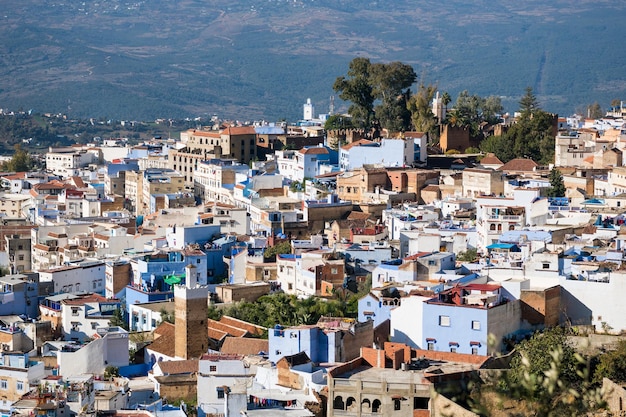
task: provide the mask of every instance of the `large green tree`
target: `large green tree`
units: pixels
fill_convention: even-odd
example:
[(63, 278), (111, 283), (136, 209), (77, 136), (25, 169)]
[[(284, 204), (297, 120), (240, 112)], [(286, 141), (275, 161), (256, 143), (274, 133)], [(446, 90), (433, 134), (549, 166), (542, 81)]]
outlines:
[(394, 131), (404, 131), (410, 126), (410, 114), (407, 108), (406, 103), (410, 94), (410, 86), (415, 82), (416, 76), (412, 66), (397, 61), (389, 63), (371, 63), (369, 59), (360, 57), (354, 59), (350, 62), (347, 76), (338, 77), (333, 85), (333, 89), (338, 92), (341, 99), (351, 103), (348, 112), (353, 118), (356, 125), (361, 127), (370, 128), (376, 120), (382, 127)]
[(548, 197), (565, 197), (566, 188), (564, 184), (563, 177), (561, 173), (558, 169), (554, 168), (550, 171), (549, 179), (551, 186), (548, 191)]
[(336, 79), (333, 85), (333, 90), (338, 93), (340, 98), (351, 103), (348, 109), (348, 113), (352, 116), (353, 122), (361, 127), (370, 128), (374, 114), (374, 104), (375, 98), (370, 80), (370, 73), (372, 64), (368, 58), (357, 57), (350, 62), (347, 76), (341, 76)]
[[(470, 400), (473, 410), (481, 415), (495, 415), (494, 411), (496, 407), (504, 408), (506, 402), (513, 406), (510, 413), (497, 415), (524, 416), (528, 415), (547, 417), (589, 415), (586, 413), (602, 408), (605, 404), (601, 390), (591, 382), (590, 373), (591, 367), (589, 361), (576, 352), (568, 340), (568, 331), (558, 327), (535, 333), (530, 339), (520, 342), (516, 347), (516, 351), (511, 361), (510, 370), (502, 374), (496, 379), (497, 389), (487, 386), (482, 386), (474, 391)], [(493, 397), (481, 395), (486, 392), (496, 392), (498, 399), (494, 401)]]
[(622, 384), (626, 382), (626, 340), (622, 340), (618, 342), (616, 349), (602, 354), (599, 358), (599, 362), (594, 373), (594, 381), (601, 384), (603, 378), (609, 378), (614, 382)]
[(404, 131), (408, 129), (410, 125), (410, 113), (407, 107), (407, 102), (411, 94), (410, 87), (416, 80), (416, 74), (412, 66), (397, 61), (386, 64), (382, 63), (372, 64), (370, 78), (373, 89), (373, 93), (379, 104), (375, 105), (375, 115), (381, 126), (393, 132)]
[(3, 170), (11, 172), (24, 172), (29, 170), (32, 164), (31, 158), (28, 152), (22, 148), (20, 144), (16, 144), (14, 147), (14, 153), (12, 158), (8, 161), (3, 164)]
[(415, 94), (411, 96), (408, 101), (407, 106), (411, 114), (411, 121), (414, 129), (427, 134), (430, 141), (437, 136), (438, 131), (437, 127), (438, 123), (436, 116), (432, 113), (432, 102), (438, 87), (432, 84), (426, 84), (425, 82), (421, 81)]
[(498, 122), (499, 116), (502, 112), (503, 108), (500, 97), (496, 96), (491, 96), (484, 98), (475, 94), (470, 94), (466, 89), (460, 93), (452, 110), (447, 113), (446, 123), (458, 127), (468, 128), (472, 137), (478, 137), (483, 123), (494, 124)]
[(554, 126), (554, 116), (542, 110), (530, 86), (519, 102), (519, 109), (520, 115), (503, 136), (490, 138), (481, 143), (480, 148), (485, 152), (493, 152), (503, 163), (515, 158), (530, 158), (539, 163), (547, 165), (554, 162), (554, 149), (555, 145)]

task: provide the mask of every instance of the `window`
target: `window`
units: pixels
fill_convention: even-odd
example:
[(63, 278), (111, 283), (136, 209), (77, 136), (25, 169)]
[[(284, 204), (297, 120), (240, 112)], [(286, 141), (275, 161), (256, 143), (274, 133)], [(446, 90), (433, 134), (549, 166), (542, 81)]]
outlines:
[(18, 255), (18, 259), (19, 261), (23, 261), (24, 259), (24, 255)]
[(217, 398), (219, 399), (223, 399), (224, 397), (224, 388), (220, 387), (219, 386), (216, 390), (217, 394)]
[(209, 371), (212, 372), (217, 372), (217, 366), (215, 365), (210, 365), (209, 367)]
[(479, 347), (473, 346), (471, 350), (471, 354), (474, 355), (478, 355), (478, 348)]
[(338, 273), (338, 269), (336, 268), (331, 268), (331, 274), (336, 274)]
[(434, 342), (427, 342), (427, 350), (431, 350), (430, 351), (434, 350)]
[(452, 353), (456, 353), (457, 351), (457, 347), (455, 346), (451, 346), (450, 348), (450, 352)]
[(473, 320), (471, 324), (472, 331), (473, 330), (480, 330), (481, 326), (479, 321)]
[(394, 399), (394, 410), (396, 411), (401, 410), (401, 404), (400, 399)]
[(0, 389), (6, 390), (8, 386), (8, 384), (7, 380), (0, 380)]
[(96, 322), (92, 322), (91, 325), (92, 330), (96, 330), (98, 326), (98, 323)]
[(201, 259), (197, 259), (197, 264), (200, 264), (201, 263)]
[(440, 315), (439, 318), (439, 324), (440, 326), (449, 327), (450, 325), (450, 317), (448, 316)]
[(23, 391), (24, 389), (24, 385), (23, 381), (17, 381), (17, 391)]
[(78, 316), (79, 314), (79, 308), (72, 308), (72, 316)]
[(79, 331), (79, 329), (80, 323), (78, 322), (71, 322), (72, 330), (73, 331)]
[(542, 266), (543, 269), (548, 269), (550, 268), (550, 264), (548, 263), (543, 263)]

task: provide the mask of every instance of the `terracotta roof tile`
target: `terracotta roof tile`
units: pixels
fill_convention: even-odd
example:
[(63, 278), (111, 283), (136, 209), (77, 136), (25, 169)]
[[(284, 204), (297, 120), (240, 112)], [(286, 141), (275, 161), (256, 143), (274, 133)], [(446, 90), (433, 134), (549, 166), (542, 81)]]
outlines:
[(208, 319), (208, 328), (218, 330), (226, 333), (229, 335), (237, 337), (241, 337), (245, 336), (248, 332), (243, 329), (234, 327), (221, 322), (210, 319)]
[(327, 149), (323, 147), (310, 147), (308, 148), (304, 148), (299, 151), (299, 153), (304, 154), (327, 154), (329, 153)]
[(365, 139), (360, 139), (360, 140), (353, 142), (342, 147), (341, 148), (341, 149), (348, 150), (355, 146), (369, 145), (373, 145), (375, 142)]
[(241, 127), (229, 127), (225, 129), (221, 132), (222, 134), (233, 135), (256, 135), (256, 131), (254, 127), (250, 126), (245, 126)]
[(228, 316), (222, 316), (219, 321), (221, 323), (230, 326), (244, 330), (254, 335), (262, 335), (267, 329), (261, 326), (258, 326), (251, 323), (247, 322)]
[(500, 171), (533, 171), (539, 165), (531, 159), (521, 158), (517, 158), (508, 162), (499, 168)]
[(498, 158), (494, 155), (493, 154), (489, 154), (479, 161), (481, 165), (504, 165), (504, 163)]
[(239, 338), (227, 336), (220, 351), (221, 353), (230, 354), (253, 355), (257, 355), (261, 352), (269, 352), (269, 342), (267, 339), (245, 338)]
[(150, 349), (169, 357), (175, 357), (175, 327), (172, 323), (164, 322), (156, 328), (154, 332), (155, 334), (155, 340), (149, 346)]
[(189, 360), (163, 361), (157, 363), (161, 371), (164, 375), (189, 374), (198, 372), (198, 367), (199, 361), (196, 359)]

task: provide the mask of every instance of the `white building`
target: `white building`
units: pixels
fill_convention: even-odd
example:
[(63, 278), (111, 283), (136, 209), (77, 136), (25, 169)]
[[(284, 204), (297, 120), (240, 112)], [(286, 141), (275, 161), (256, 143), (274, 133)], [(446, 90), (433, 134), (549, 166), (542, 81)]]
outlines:
[(233, 190), (236, 184), (246, 178), (249, 170), (249, 166), (238, 163), (236, 160), (224, 159), (214, 159), (209, 161), (200, 161), (197, 168), (194, 172), (194, 195), (205, 202), (219, 202), (227, 204), (234, 204)]
[[(199, 362), (197, 380), (197, 394), (198, 416), (203, 417), (209, 414), (222, 413), (225, 408), (226, 399), (230, 392), (236, 393), (241, 392), (246, 393), (246, 387), (251, 384), (254, 374), (244, 361), (243, 355), (230, 355), (208, 354), (202, 356)], [(246, 401), (241, 405), (246, 409)]]
[(527, 227), (541, 226), (546, 224), (548, 216), (548, 199), (540, 197), (540, 190), (518, 188), (513, 191), (513, 197), (477, 197), (476, 202), (476, 226), (478, 233), (478, 249), (483, 250), (489, 245), (497, 241), (499, 237), (503, 232), (511, 230), (521, 230)]
[(120, 301), (114, 299), (108, 300), (102, 296), (95, 294), (91, 294), (86, 296), (66, 299), (61, 302), (61, 315), (62, 333), (65, 340), (83, 341), (97, 335), (99, 329), (108, 328), (111, 320), (113, 316), (113, 312), (121, 307)]
[(386, 167), (400, 167), (410, 165), (415, 161), (415, 156), (414, 141), (412, 137), (405, 139), (381, 139), (379, 143), (363, 139), (341, 147), (339, 155), (339, 160), (340, 168), (345, 171), (360, 168), (365, 164), (380, 164)]
[(105, 289), (105, 266), (104, 262), (96, 261), (91, 262), (84, 262), (79, 265), (73, 265), (43, 270), (39, 271), (41, 282), (54, 282), (54, 293), (74, 293), (87, 292), (104, 293)]
[(5, 352), (0, 357), (0, 389), (2, 392), (2, 400), (0, 403), (0, 412), (4, 415), (11, 416), (11, 405), (25, 395), (32, 389), (37, 387), (41, 379), (45, 377), (44, 363), (31, 361), (28, 354), (19, 352)]
[(303, 105), (303, 120), (308, 121), (315, 119), (315, 109), (313, 104), (312, 103), (310, 98), (307, 98), (307, 102)]
[(57, 361), (59, 369), (59, 373), (65, 377), (69, 377), (87, 374), (91, 374), (102, 375), (107, 366), (121, 367), (129, 365), (129, 347), (128, 334), (124, 329), (117, 327), (110, 327), (97, 329), (98, 337), (93, 340), (86, 345), (80, 346), (67, 345), (66, 349), (56, 351)]
[(62, 177), (69, 177), (78, 175), (82, 168), (88, 165), (101, 162), (102, 158), (102, 152), (97, 148), (67, 148), (55, 149), (51, 148), (46, 154), (46, 170)]

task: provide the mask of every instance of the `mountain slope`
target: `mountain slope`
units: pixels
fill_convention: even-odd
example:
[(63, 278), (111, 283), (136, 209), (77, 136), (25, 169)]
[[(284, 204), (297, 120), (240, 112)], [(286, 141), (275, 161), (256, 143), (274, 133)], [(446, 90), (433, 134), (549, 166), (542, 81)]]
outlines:
[(366, 56), (377, 62), (397, 60), (412, 64), (427, 82), (435, 82), (454, 97), (464, 88), (481, 95), (501, 94), (508, 110), (513, 112), (525, 86), (533, 86), (545, 109), (570, 114), (576, 107), (598, 100), (605, 108), (611, 99), (626, 96), (625, 54), (621, 53), (620, 25), (626, 10), (626, 2), (557, 0), (546, 6), (536, 0), (523, 2), (451, 0), (447, 2), (398, 0), (393, 2), (350, 0), (245, 0), (236, 2), (192, 0), (171, 1), (161, 0), (23, 0), (4, 5), (0, 17), (0, 107), (66, 112), (70, 115), (133, 119), (214, 114), (226, 117), (293, 119), (301, 117), (302, 103), (311, 96), (318, 112), (327, 112), (334, 79), (346, 73), (348, 62), (356, 56)]

